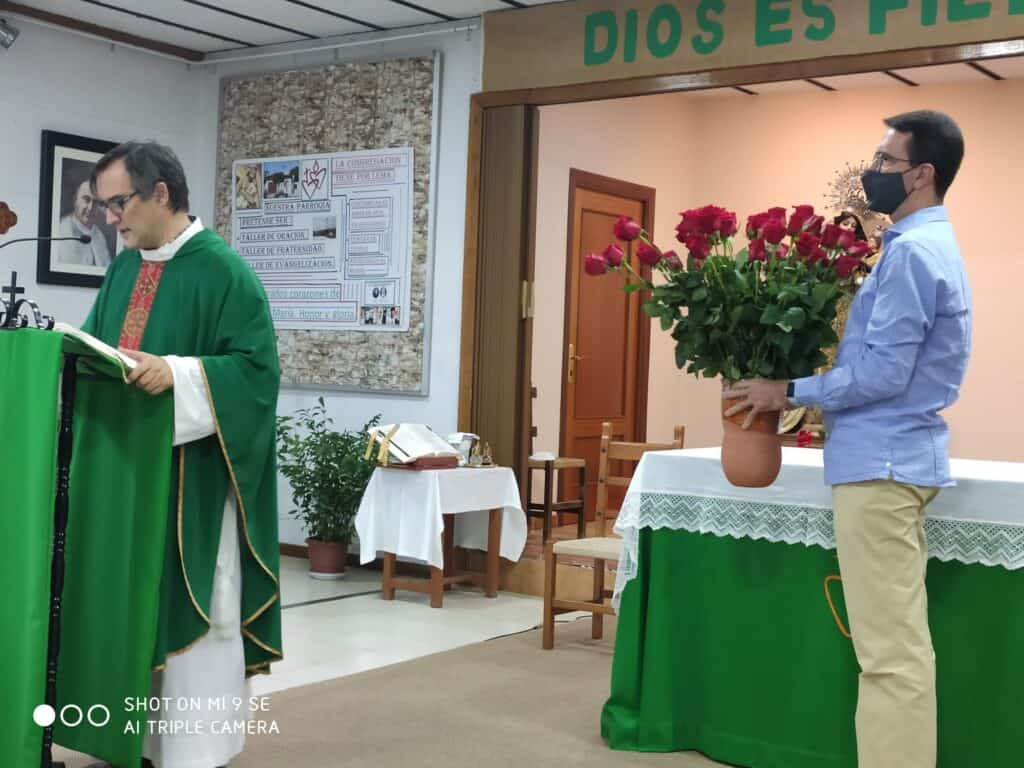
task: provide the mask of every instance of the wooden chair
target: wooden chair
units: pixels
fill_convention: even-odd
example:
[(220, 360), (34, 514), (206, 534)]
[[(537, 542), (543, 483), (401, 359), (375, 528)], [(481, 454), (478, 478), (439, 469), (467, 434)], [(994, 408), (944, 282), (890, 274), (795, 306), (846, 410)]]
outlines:
[[(606, 536), (606, 520), (608, 516), (608, 486), (627, 487), (632, 475), (610, 475), (611, 461), (638, 462), (646, 451), (678, 449), (683, 447), (685, 427), (676, 425), (674, 442), (670, 444), (613, 442), (611, 438), (612, 425), (606, 422), (602, 426), (595, 525), (598, 536), (547, 543), (545, 549), (545, 576), (542, 645), (544, 649), (552, 649), (554, 644), (554, 619), (557, 614), (573, 611), (587, 611), (592, 613), (592, 638), (601, 639), (603, 632), (603, 615), (615, 613), (612, 606), (604, 601), (610, 594), (605, 589), (605, 561), (617, 561), (620, 552), (621, 538)], [(593, 596), (588, 602), (556, 598), (556, 576), (559, 556), (593, 559)]]
[[(551, 521), (554, 513), (569, 513), (577, 515), (577, 538), (583, 538), (585, 534), (586, 517), (585, 513), (586, 461), (581, 458), (560, 457), (553, 459), (528, 459), (526, 505), (524, 511), (528, 520), (532, 517), (541, 517), (543, 521), (542, 542), (547, 542), (551, 537)], [(579, 498), (557, 502), (553, 499), (555, 487), (555, 470), (559, 471), (578, 470)], [(543, 503), (532, 501), (533, 475), (535, 470), (542, 470), (544, 479), (543, 493), (544, 497)]]

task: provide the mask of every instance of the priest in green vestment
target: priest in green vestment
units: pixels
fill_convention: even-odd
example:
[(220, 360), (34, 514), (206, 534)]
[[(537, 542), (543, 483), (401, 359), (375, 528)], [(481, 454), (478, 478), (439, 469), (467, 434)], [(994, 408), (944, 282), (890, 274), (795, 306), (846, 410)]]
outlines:
[[(188, 189), (183, 167), (170, 149), (151, 142), (130, 142), (112, 149), (95, 167), (92, 184), (97, 203), (126, 246), (114, 260), (83, 329), (109, 344), (119, 347), (139, 362), (127, 381), (153, 395), (173, 390), (175, 435), (165, 454), (151, 460), (172, 462), (171, 496), (166, 510), (154, 510), (153, 519), (167, 526), (151, 696), (163, 698), (163, 708), (147, 718), (179, 724), (177, 728), (145, 733), (144, 754), (157, 768), (217, 768), (242, 751), (245, 735), (236, 728), (216, 728), (216, 724), (246, 717), (245, 708), (233, 712), (230, 702), (248, 699), (247, 679), (282, 657), (275, 443), (276, 406), (280, 378), (274, 331), (265, 291), (251, 268), (221, 238), (188, 213)], [(228, 702), (228, 710), (216, 707), (216, 702)]]

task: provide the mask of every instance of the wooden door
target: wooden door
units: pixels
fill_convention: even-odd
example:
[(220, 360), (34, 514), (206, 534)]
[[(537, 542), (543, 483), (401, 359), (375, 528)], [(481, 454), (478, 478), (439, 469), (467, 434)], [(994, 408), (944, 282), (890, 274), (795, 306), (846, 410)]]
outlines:
[[(622, 292), (624, 278), (620, 273), (595, 278), (583, 274), (584, 256), (590, 252), (600, 253), (614, 240), (613, 225), (621, 214), (637, 220), (650, 232), (653, 220), (655, 191), (649, 188), (575, 170), (570, 175), (565, 343), (563, 353), (563, 398), (560, 454), (564, 456), (585, 458), (587, 465), (587, 519), (593, 519), (602, 423), (607, 421), (613, 424), (613, 440), (645, 441), (650, 323), (640, 306), (645, 294)], [(564, 498), (579, 498), (577, 473), (564, 473), (561, 490)], [(618, 509), (623, 495), (622, 489), (610, 489), (609, 509)], [(635, 244), (618, 243), (630, 255)]]

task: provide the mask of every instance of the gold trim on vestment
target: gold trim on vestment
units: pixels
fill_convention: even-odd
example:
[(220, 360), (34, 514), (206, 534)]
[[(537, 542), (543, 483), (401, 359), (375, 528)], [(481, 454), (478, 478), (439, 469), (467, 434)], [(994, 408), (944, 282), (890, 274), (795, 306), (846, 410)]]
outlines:
[(247, 516), (244, 503), (230, 457), (227, 451), (213, 399), (212, 392), (202, 359), (198, 359), (200, 369), (204, 382), (207, 399), (213, 419), (217, 436), (236, 497), (238, 508), (242, 518), (246, 544), (251, 555), (278, 588), (271, 599), (250, 616), (242, 620), (242, 633), (258, 646), (264, 650), (283, 659), (283, 652), (265, 645), (244, 628), (261, 616), (265, 611), (279, 599), (279, 583), (278, 579), (262, 560), (252, 544), (248, 529)]
[(242, 631), (243, 636), (247, 638), (261, 649), (278, 657), (278, 660), (284, 657), (282, 651), (273, 648), (265, 644), (256, 637), (253, 634), (243, 627), (241, 631)]
[(206, 623), (208, 628), (211, 623), (209, 616), (200, 607), (194, 595), (188, 575), (183, 553), (183, 501), (185, 466), (185, 446), (181, 445), (179, 449), (179, 478), (177, 514), (178, 551), (182, 572), (190, 598), (195, 609)]
[(243, 627), (247, 626), (252, 623), (257, 619), (278, 600), (279, 595), (276, 593), (248, 619), (242, 623)]

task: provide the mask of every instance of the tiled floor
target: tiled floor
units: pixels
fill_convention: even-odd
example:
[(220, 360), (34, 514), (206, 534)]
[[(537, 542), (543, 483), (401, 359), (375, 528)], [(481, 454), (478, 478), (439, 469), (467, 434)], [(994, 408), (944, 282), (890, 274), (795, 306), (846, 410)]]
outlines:
[(282, 557), (283, 640), (285, 659), (273, 667), (273, 675), (254, 678), (254, 693), (261, 694), (347, 675), (533, 628), (541, 623), (541, 600), (502, 591), (496, 599), (487, 599), (479, 590), (455, 588), (445, 594), (443, 609), (431, 609), (426, 594), (399, 591), (394, 601), (383, 601), (380, 596), (380, 572), (352, 568), (341, 581), (317, 582), (307, 576), (307, 561)]

